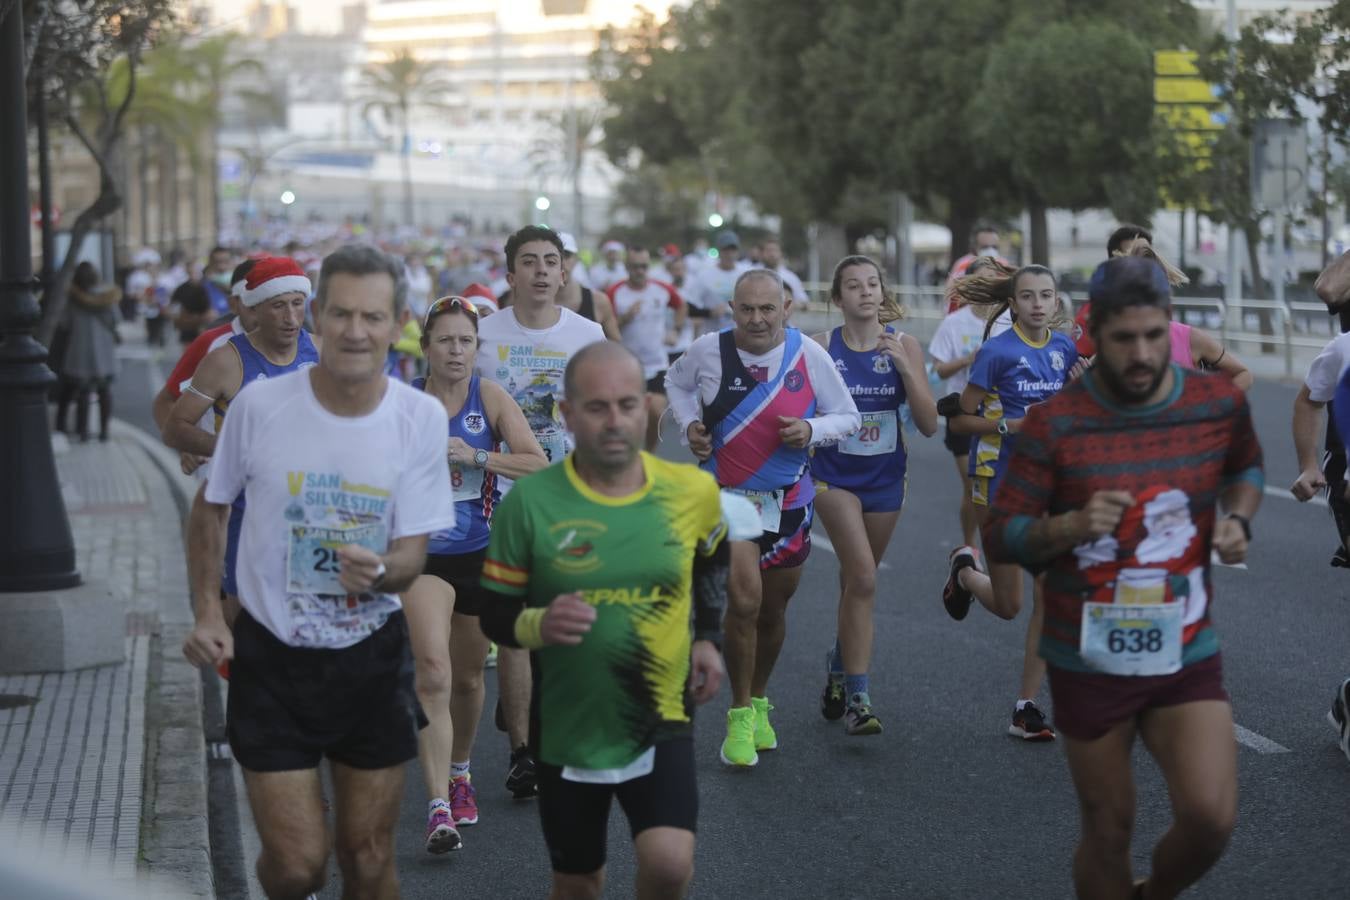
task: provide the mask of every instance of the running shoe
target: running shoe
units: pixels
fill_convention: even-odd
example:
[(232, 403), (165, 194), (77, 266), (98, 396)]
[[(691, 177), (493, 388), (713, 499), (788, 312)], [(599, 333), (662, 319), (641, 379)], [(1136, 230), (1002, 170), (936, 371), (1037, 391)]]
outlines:
[(485, 668), (496, 668), (498, 659), (498, 646), (494, 643), (490, 643), (489, 649), (484, 664)]
[(755, 745), (755, 710), (750, 707), (733, 707), (727, 711), (727, 734), (719, 752), (721, 761), (725, 764), (738, 767), (752, 767), (758, 764), (758, 756)]
[(1327, 717), (1332, 726), (1337, 730), (1338, 738), (1338, 743), (1343, 753), (1350, 759), (1350, 678), (1346, 678), (1338, 689), (1337, 693)]
[(1350, 568), (1350, 555), (1343, 546), (1337, 548), (1330, 561), (1331, 567)]
[(509, 769), (505, 784), (507, 789), (515, 799), (524, 799), (536, 796), (538, 792), (535, 762), (532, 757), (527, 746), (523, 744), (511, 753)]
[(962, 570), (968, 568), (976, 568), (976, 550), (968, 545), (954, 548), (949, 557), (949, 577), (943, 589), (943, 604), (948, 614), (956, 621), (963, 620), (968, 614), (973, 599), (971, 593), (961, 585), (959, 575)]
[(426, 847), (427, 853), (440, 854), (461, 849), (461, 838), (453, 822), (450, 806), (439, 802), (432, 806), (427, 825)]
[(756, 751), (768, 751), (778, 749), (778, 740), (775, 732), (769, 721), (768, 713), (775, 708), (768, 702), (767, 698), (757, 698), (751, 697), (751, 707), (754, 712), (754, 742)]
[(821, 697), (820, 707), (821, 713), (825, 719), (832, 721), (838, 720), (845, 714), (847, 703), (844, 678), (843, 674), (830, 672), (827, 675), (827, 683)]
[(471, 782), (471, 776), (466, 775), (451, 778), (449, 784), (449, 802), (452, 818), (456, 828), (478, 824), (479, 819), (479, 812), (476, 800), (476, 791)]
[(1009, 735), (1028, 741), (1048, 741), (1055, 739), (1055, 733), (1043, 714), (1033, 702), (1029, 702), (1019, 710), (1015, 709), (1008, 731)]
[(855, 694), (849, 700), (845, 716), (845, 733), (850, 736), (867, 736), (881, 734), (882, 726), (879, 720), (872, 712), (870, 705), (870, 698), (865, 694)]

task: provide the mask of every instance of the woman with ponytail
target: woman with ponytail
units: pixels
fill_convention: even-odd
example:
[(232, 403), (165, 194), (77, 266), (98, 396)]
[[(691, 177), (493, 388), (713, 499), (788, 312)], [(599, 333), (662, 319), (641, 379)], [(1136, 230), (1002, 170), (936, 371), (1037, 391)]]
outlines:
[[(1053, 272), (1041, 265), (1028, 265), (1010, 275), (988, 269), (958, 280), (954, 289), (964, 302), (993, 311), (990, 323), (1006, 310), (1012, 314), (1012, 329), (986, 340), (977, 353), (959, 403), (959, 411), (947, 422), (953, 432), (972, 435), (970, 461), (971, 495), (981, 527), (988, 520), (991, 502), (1008, 464), (1010, 449), (1028, 408), (1049, 398), (1067, 383), (1079, 357), (1070, 338), (1054, 329), (1059, 318), (1058, 288)], [(1022, 570), (1016, 565), (992, 565), (987, 575), (979, 569), (977, 550), (964, 545), (951, 552), (943, 602), (950, 616), (958, 621), (967, 615), (973, 598), (1001, 618), (1013, 619), (1022, 607)], [(1036, 578), (1033, 593), (1033, 612), (1028, 627), (1019, 697), (1008, 733), (1026, 740), (1052, 740), (1055, 733), (1034, 701), (1046, 672), (1037, 650), (1044, 613), (1041, 580)]]
[(814, 337), (831, 355), (863, 418), (859, 430), (837, 445), (817, 447), (811, 464), (816, 486), (815, 509), (839, 556), (841, 590), (836, 641), (828, 657), (827, 682), (821, 701), (822, 714), (831, 721), (844, 717), (847, 735), (872, 735), (881, 732), (881, 723), (871, 709), (869, 677), (877, 571), (898, 520), (905, 495), (907, 455), (901, 428), (900, 407), (908, 402), (914, 423), (922, 434), (930, 437), (937, 429), (937, 412), (927, 379), (921, 345), (916, 339), (893, 326), (904, 312), (889, 291), (880, 267), (867, 256), (847, 256), (835, 267), (830, 297), (843, 313), (843, 325)]

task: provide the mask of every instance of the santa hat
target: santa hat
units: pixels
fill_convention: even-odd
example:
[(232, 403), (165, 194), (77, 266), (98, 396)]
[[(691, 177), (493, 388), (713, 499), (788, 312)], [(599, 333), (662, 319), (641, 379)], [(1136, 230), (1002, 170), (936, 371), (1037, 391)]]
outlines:
[(473, 301), (481, 315), (499, 311), (499, 306), (496, 298), (490, 289), (480, 283), (475, 282), (466, 287), (462, 292), (462, 296)]
[(311, 283), (299, 265), (291, 257), (271, 257), (258, 262), (248, 274), (243, 288), (239, 295), (244, 306), (253, 307), (286, 293), (299, 292), (307, 297), (311, 291)]

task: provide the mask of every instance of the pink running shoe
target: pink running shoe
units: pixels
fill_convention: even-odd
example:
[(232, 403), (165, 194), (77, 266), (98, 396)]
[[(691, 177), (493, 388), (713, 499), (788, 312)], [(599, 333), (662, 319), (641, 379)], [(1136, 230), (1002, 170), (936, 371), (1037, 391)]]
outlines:
[(461, 838), (453, 823), (450, 807), (439, 803), (432, 807), (428, 820), (426, 843), (426, 851), (432, 854), (440, 854), (461, 849)]
[(471, 782), (471, 775), (452, 777), (449, 784), (450, 796), (450, 807), (454, 823), (458, 827), (473, 825), (479, 821), (479, 813), (476, 801), (476, 791)]

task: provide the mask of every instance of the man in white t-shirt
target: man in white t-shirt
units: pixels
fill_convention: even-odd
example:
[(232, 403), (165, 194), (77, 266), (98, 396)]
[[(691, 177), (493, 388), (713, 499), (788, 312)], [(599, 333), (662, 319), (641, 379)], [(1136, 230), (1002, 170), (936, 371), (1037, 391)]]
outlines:
[(805, 304), (810, 299), (799, 277), (783, 263), (783, 253), (780, 239), (774, 235), (769, 235), (763, 239), (760, 245), (760, 263), (761, 267), (775, 272), (779, 275), (790, 294), (794, 304)]
[[(534, 225), (521, 228), (506, 243), (507, 278), (512, 292), (512, 305), (480, 321), (476, 370), (482, 378), (495, 382), (516, 399), (549, 461), (560, 462), (574, 446), (562, 418), (563, 375), (570, 358), (584, 346), (606, 338), (601, 326), (558, 304), (556, 298), (566, 276), (563, 266), (564, 243), (558, 233), (547, 227)], [(527, 748), (531, 683), (529, 651), (499, 647), (498, 672), (501, 709), (513, 751), (506, 786), (515, 797), (533, 796), (536, 791), (535, 765)], [(509, 489), (509, 481), (498, 479), (503, 492)]]
[[(422, 572), (428, 534), (454, 524), (454, 505), (445, 448), (448, 420), (441, 403), (384, 375), (385, 357), (395, 338), (406, 291), (402, 263), (371, 247), (347, 246), (324, 260), (317, 295), (317, 324), (324, 337), (319, 365), (251, 383), (235, 397), (219, 437), (208, 480), (193, 503), (206, 514), (195, 516), (189, 543), (196, 625), (183, 646), (188, 660), (202, 668), (231, 660), (227, 728), (233, 755), (242, 767), (262, 848), (257, 864), (258, 879), (269, 897), (301, 897), (321, 890), (330, 846), (336, 845), (346, 896), (392, 896), (397, 892), (393, 850), (406, 761), (417, 757), (417, 731), (423, 719), (416, 698), (407, 627), (398, 595)], [(238, 573), (242, 610), (232, 630), (225, 624), (218, 594), (229, 504), (247, 486), (249, 500), (242, 528)], [(318, 766), (325, 756), (330, 762), (337, 840), (328, 835)]]
[[(934, 362), (934, 368), (939, 377), (946, 379), (946, 392), (959, 395), (967, 385), (969, 378), (969, 369), (984, 338), (988, 322), (974, 313), (968, 305), (962, 305), (943, 319), (929, 344), (928, 351)], [(968, 468), (968, 457), (971, 441), (969, 436), (951, 433), (949, 426), (944, 433), (944, 444), (953, 455), (962, 486), (959, 513), (965, 546), (973, 546), (978, 528), (975, 509), (971, 496)], [(1006, 312), (993, 325), (989, 336), (996, 336), (1011, 327), (1011, 319)]]
[(624, 244), (616, 240), (610, 240), (603, 243), (601, 247), (602, 258), (591, 265), (587, 271), (587, 283), (592, 290), (607, 292), (610, 287), (627, 277), (626, 269), (621, 261), (625, 250)]
[[(630, 247), (626, 259), (627, 279), (613, 286), (608, 293), (617, 314), (623, 342), (642, 362), (649, 399), (649, 416), (646, 444), (647, 451), (653, 451), (659, 439), (659, 422), (667, 407), (664, 381), (669, 362), (668, 351), (674, 344), (687, 319), (687, 307), (673, 287), (666, 283), (649, 279), (650, 253), (644, 247)], [(673, 328), (667, 326), (667, 310), (674, 311)]]
[(739, 238), (734, 231), (727, 230), (718, 234), (716, 240), (718, 255), (715, 263), (703, 265), (695, 272), (691, 271), (689, 278), (689, 286), (683, 297), (691, 306), (690, 314), (697, 320), (696, 329), (702, 333), (719, 331), (731, 322), (731, 302), (739, 275), (753, 267), (739, 259)]
[(1319, 462), (1317, 445), (1318, 433), (1323, 411), (1333, 398), (1341, 377), (1350, 366), (1350, 332), (1332, 339), (1310, 365), (1305, 381), (1294, 401), (1292, 427), (1295, 449), (1300, 473), (1290, 490), (1294, 497), (1305, 502), (1329, 487), (1327, 494), (1340, 537), (1340, 544), (1332, 558), (1332, 566), (1350, 567), (1350, 553), (1347, 549), (1347, 540), (1350, 536), (1350, 505), (1345, 500), (1346, 464), (1344, 449), (1333, 438), (1334, 428), (1328, 431), (1325, 454)]

